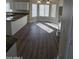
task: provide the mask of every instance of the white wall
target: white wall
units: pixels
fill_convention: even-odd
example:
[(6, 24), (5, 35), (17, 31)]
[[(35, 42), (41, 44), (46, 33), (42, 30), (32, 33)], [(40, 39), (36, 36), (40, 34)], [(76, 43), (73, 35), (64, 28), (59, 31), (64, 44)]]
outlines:
[(59, 0), (59, 6), (63, 6), (63, 0)]
[(60, 36), (59, 49), (59, 59), (73, 59), (73, 0), (64, 0), (63, 3), (63, 15), (61, 21), (61, 32)]
[(29, 2), (27, 2), (27, 10), (29, 10)]

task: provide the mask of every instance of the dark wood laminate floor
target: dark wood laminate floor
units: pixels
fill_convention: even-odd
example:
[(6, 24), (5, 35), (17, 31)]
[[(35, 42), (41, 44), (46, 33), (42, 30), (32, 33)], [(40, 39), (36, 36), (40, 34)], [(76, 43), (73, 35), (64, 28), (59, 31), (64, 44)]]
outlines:
[[(54, 29), (54, 32), (50, 33), (48, 33), (36, 25), (36, 23), (30, 23), (26, 25), (21, 29), (21, 30), (17, 32), (14, 36), (15, 37), (18, 39), (17, 44), (16, 48), (17, 46), (17, 56), (21, 56), (25, 59), (53, 59), (57, 56), (58, 50), (58, 41), (57, 43), (58, 38), (56, 36), (56, 29), (49, 26), (50, 28)], [(47, 26), (49, 25), (44, 24)]]

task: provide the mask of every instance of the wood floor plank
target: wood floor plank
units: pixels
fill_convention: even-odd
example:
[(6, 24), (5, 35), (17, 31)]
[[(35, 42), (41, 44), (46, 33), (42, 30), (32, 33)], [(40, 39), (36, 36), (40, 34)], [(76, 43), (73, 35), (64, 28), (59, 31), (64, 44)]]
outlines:
[[(17, 44), (16, 48), (17, 46), (17, 55), (20, 56), (21, 56), (25, 59), (54, 59), (55, 56), (57, 56), (57, 47), (58, 43), (55, 41), (57, 38), (55, 33), (56, 33), (56, 30), (54, 30), (54, 32), (49, 34), (50, 33), (48, 33), (37, 26), (35, 25), (38, 23), (32, 23), (28, 24), (28, 26), (26, 25), (19, 31), (13, 36), (16, 37), (18, 39)], [(45, 26), (47, 26), (46, 24)]]

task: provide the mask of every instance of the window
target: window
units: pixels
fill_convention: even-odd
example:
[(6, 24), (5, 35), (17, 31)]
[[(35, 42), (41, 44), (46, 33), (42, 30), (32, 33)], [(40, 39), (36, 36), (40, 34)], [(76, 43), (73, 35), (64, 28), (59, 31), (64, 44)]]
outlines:
[(39, 5), (39, 16), (44, 16), (44, 5)]
[(37, 9), (37, 4), (32, 4), (32, 17), (37, 17), (37, 11), (40, 17), (41, 16), (49, 17), (49, 5), (43, 4), (39, 4), (39, 9), (38, 7), (39, 11)]
[(44, 16), (49, 16), (49, 5), (45, 5), (44, 4), (45, 8), (44, 7), (45, 11)]
[(32, 17), (36, 17), (37, 15), (37, 4), (32, 4)]
[(40, 6), (39, 4), (39, 16), (49, 16), (49, 5), (45, 5), (41, 4)]
[(51, 12), (51, 17), (56, 17), (56, 5), (52, 5)]

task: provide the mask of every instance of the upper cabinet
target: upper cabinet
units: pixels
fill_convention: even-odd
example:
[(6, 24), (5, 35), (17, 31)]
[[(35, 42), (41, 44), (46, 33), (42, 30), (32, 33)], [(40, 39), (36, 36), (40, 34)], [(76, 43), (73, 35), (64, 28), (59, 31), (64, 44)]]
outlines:
[(13, 2), (13, 10), (29, 10), (29, 2)]
[(20, 10), (29, 10), (29, 2), (6, 2), (6, 12), (13, 10), (13, 11)]
[(31, 0), (12, 0), (15, 2), (29, 2)]

